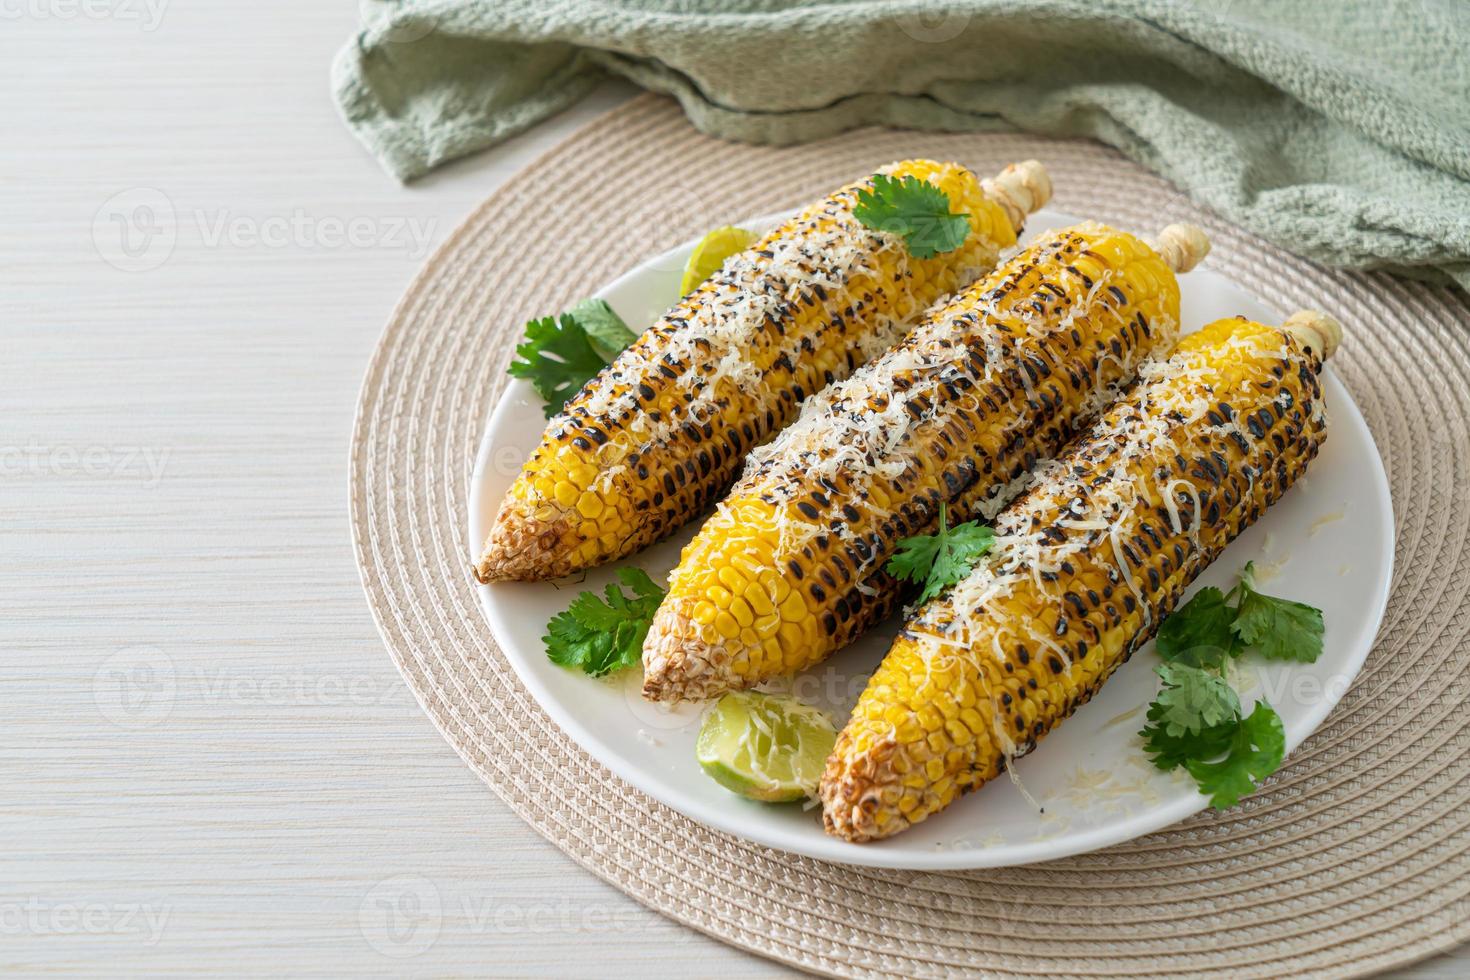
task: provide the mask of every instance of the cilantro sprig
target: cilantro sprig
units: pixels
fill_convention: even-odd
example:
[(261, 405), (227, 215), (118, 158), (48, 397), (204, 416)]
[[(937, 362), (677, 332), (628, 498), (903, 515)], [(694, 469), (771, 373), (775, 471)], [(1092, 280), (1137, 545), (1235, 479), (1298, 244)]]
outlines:
[(1255, 590), (1253, 564), (1247, 563), (1236, 591), (1239, 595), (1239, 605), (1230, 629), (1241, 642), (1257, 650), (1268, 659), (1313, 663), (1320, 656), (1323, 646), (1324, 621), (1321, 610), (1303, 603), (1265, 595)]
[(1214, 762), (1193, 758), (1184, 763), (1202, 791), (1210, 796), (1212, 805), (1220, 810), (1233, 806), (1279, 768), (1284, 758), (1285, 744), (1284, 728), (1278, 715), (1266, 702), (1258, 702), (1251, 715), (1237, 722), (1232, 731), (1228, 750), (1224, 758)]
[(567, 314), (577, 321), (587, 335), (594, 349), (604, 361), (611, 362), (623, 350), (637, 339), (636, 335), (605, 300), (590, 297), (573, 306)]
[(1150, 707), (1149, 717), (1167, 735), (1174, 738), (1199, 734), (1229, 723), (1240, 715), (1240, 702), (1237, 693), (1222, 677), (1208, 670), (1183, 664), (1166, 663), (1155, 670), (1161, 677), (1161, 689)]
[(517, 347), (508, 371), (513, 377), (528, 379), (545, 401), (544, 412), (547, 418), (554, 416), (581, 387), (637, 338), (605, 300), (587, 299), (557, 317), (545, 317), (528, 322), (525, 329), (526, 340)]
[(1155, 766), (1166, 771), (1184, 767), (1217, 809), (1230, 808), (1279, 768), (1284, 758), (1285, 736), (1280, 716), (1266, 701), (1258, 701), (1249, 716), (1243, 716), (1239, 697), (1224, 677), (1229, 662), (1252, 649), (1268, 659), (1313, 663), (1321, 655), (1324, 626), (1321, 610), (1302, 603), (1267, 595), (1256, 590), (1253, 563), (1246, 563), (1236, 587), (1227, 594), (1216, 588), (1204, 588), (1160, 625), (1155, 647), (1165, 663), (1156, 669), (1162, 681), (1159, 692), (1147, 711), (1148, 724), (1139, 732)]
[(623, 585), (633, 592), (629, 597), (617, 583), (609, 583), (604, 590), (605, 599), (590, 591), (583, 591), (575, 597), (567, 609), (550, 620), (543, 640), (548, 658), (561, 666), (580, 668), (589, 675), (598, 676), (640, 663), (643, 644), (655, 613), (666, 593), (640, 568), (621, 568), (617, 574)]
[(1248, 649), (1256, 650), (1268, 659), (1312, 663), (1321, 655), (1324, 624), (1320, 609), (1298, 602), (1266, 595), (1255, 588), (1253, 563), (1245, 564), (1237, 585), (1228, 595), (1213, 587), (1202, 589), (1160, 625), (1155, 646), (1163, 659), (1218, 669)]
[(970, 572), (976, 561), (992, 547), (995, 536), (990, 528), (973, 521), (948, 528), (947, 506), (941, 502), (939, 531), (935, 534), (907, 537), (898, 542), (897, 549), (886, 565), (886, 570), (898, 579), (925, 583), (918, 602), (926, 602), (960, 581)]
[(1235, 613), (1225, 594), (1215, 587), (1208, 587), (1201, 590), (1187, 603), (1162, 623), (1156, 635), (1156, 647), (1161, 657), (1168, 661), (1215, 669), (1221, 668), (1227, 660), (1240, 652), (1231, 626)]
[(858, 191), (858, 202), (852, 213), (865, 227), (902, 236), (910, 253), (916, 258), (925, 259), (954, 250), (964, 243), (970, 231), (969, 214), (951, 213), (949, 197), (938, 187), (911, 175), (899, 179), (881, 173), (872, 177), (872, 190), (864, 189)]

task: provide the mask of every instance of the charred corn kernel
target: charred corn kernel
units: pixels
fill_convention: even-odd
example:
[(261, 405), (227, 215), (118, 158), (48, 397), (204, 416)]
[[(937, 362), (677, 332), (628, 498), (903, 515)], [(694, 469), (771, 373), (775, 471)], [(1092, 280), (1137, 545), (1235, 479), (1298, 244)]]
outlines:
[[(1173, 344), (1179, 315), (1178, 282), (1164, 254), (1174, 254), (1178, 269), (1189, 269), (1208, 248), (1197, 228), (1166, 228), (1157, 250), (1132, 235), (1090, 222), (1048, 235), (950, 302), (931, 311), (902, 343), (808, 401), (799, 420), (768, 446), (753, 453), (745, 475), (686, 549), (644, 646), (645, 693), (659, 700), (714, 697), (739, 683), (751, 684), (816, 664), (897, 606), (902, 589), (883, 569), (902, 538), (932, 531), (941, 503), (947, 503), (952, 520), (990, 519), (1037, 460), (1053, 455), (1132, 375), (1140, 360)], [(713, 580), (724, 582), (750, 551), (753, 537), (790, 594), (800, 596), (814, 641), (770, 659), (764, 646), (739, 647), (691, 619), (690, 612)], [(779, 612), (752, 605), (758, 615), (794, 619), (799, 610), (761, 578)]]
[[(952, 211), (969, 215), (970, 234), (958, 248), (923, 260), (912, 256), (899, 236), (866, 228), (852, 215), (859, 191), (872, 185), (868, 179), (844, 187), (771, 232), (684, 298), (575, 396), (553, 420), (502, 504), (475, 572), (481, 581), (547, 579), (627, 555), (665, 536), (709, 506), (731, 482), (745, 454), (790, 422), (804, 398), (841, 377), (903, 335), (931, 302), (966, 286), (974, 276), (994, 267), (1001, 250), (1010, 247), (1027, 214), (1044, 203), (1051, 191), (1044, 170), (1033, 160), (985, 181), (958, 165), (916, 159), (884, 167), (884, 173), (927, 181), (947, 193)], [(579, 500), (567, 505), (554, 489), (563, 482), (573, 485)], [(600, 500), (604, 506), (581, 505), (584, 496)]]
[[(1140, 381), (1060, 457), (1039, 467), (1033, 488), (998, 516), (993, 552), (947, 595), (924, 606), (910, 619), (868, 685), (828, 761), (820, 789), (828, 832), (857, 842), (887, 836), (938, 812), (961, 794), (993, 778), (1093, 695), (1171, 611), (1190, 582), (1302, 474), (1326, 436), (1318, 374), (1341, 331), (1322, 314), (1297, 314), (1277, 328), (1240, 319), (1218, 321), (1182, 341), (1173, 356), (1144, 365)], [(973, 738), (933, 719), (945, 704), (974, 702), (958, 714)], [(920, 786), (893, 774), (924, 771)], [(941, 668), (954, 676), (942, 684), (933, 680)]]

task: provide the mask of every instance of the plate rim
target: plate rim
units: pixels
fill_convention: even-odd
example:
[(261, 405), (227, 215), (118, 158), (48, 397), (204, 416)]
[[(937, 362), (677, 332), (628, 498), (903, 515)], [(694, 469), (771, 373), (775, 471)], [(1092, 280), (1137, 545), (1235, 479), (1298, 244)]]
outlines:
[[(756, 845), (815, 860), (871, 868), (918, 871), (959, 871), (1014, 867), (1080, 855), (1141, 838), (1174, 825), (1208, 808), (1208, 799), (1199, 793), (1147, 807), (1123, 822), (1035, 840), (994, 846), (917, 852), (885, 848), (882, 841), (858, 844), (823, 835), (819, 846), (795, 847), (783, 836), (765, 832), (763, 823), (743, 823), (725, 814), (738, 814), (739, 810), (721, 810), (687, 798), (673, 799), (644, 768), (626, 764), (554, 697), (538, 675), (510, 653), (500, 637), (509, 630), (491, 600), (493, 585), (473, 582), (477, 603), (500, 651), (534, 699), (561, 730), (596, 761), (652, 799), (691, 820), (733, 837), (737, 842)], [(1350, 656), (1343, 664), (1347, 682), (1335, 696), (1325, 695), (1304, 714), (1308, 720), (1300, 738), (1288, 742), (1283, 765), (1319, 728), (1361, 672), (1383, 626), (1393, 579), (1396, 527), (1387, 473), (1373, 434), (1350, 391), (1327, 364), (1322, 377), (1342, 393), (1341, 403), (1334, 406), (1333, 424), (1339, 426), (1348, 420), (1372, 449), (1373, 492), (1384, 518), (1371, 628), (1358, 635)], [(483, 423), (467, 490), (466, 543), (473, 561), (483, 548), (483, 536), (477, 535), (484, 485), (494, 447), (491, 437), (502, 414), (516, 409), (515, 401), (538, 398), (528, 381), (511, 378)], [(604, 299), (651, 268), (677, 261), (679, 265), (701, 238), (694, 237), (640, 262), (590, 294)], [(796, 208), (735, 221), (741, 225), (760, 227), (796, 212)], [(1198, 270), (1222, 279), (1269, 307), (1254, 291), (1215, 269)], [(1086, 219), (1048, 206), (1041, 211), (1068, 224)], [(1007, 858), (999, 861), (984, 860), (989, 853)]]

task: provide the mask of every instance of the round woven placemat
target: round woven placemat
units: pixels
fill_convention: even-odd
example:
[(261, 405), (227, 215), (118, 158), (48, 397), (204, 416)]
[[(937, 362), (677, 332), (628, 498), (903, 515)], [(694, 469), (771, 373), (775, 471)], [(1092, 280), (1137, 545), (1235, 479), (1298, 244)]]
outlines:
[[(736, 145), (696, 134), (671, 102), (647, 95), (601, 118), (510, 181), (467, 220), (427, 264), (394, 313), (364, 380), (352, 447), (352, 514), (359, 562), (373, 613), (402, 674), (447, 740), (513, 809), (577, 861), (649, 907), (739, 947), (819, 973), (880, 976), (1256, 976), (1365, 974), (1444, 951), (1470, 937), (1470, 548), (1470, 307), (1459, 294), (1379, 276), (1330, 272), (1283, 253), (1203, 212), (1170, 186), (1099, 145), (1019, 136), (864, 130), (793, 149)], [(895, 158), (922, 156), (961, 160), (982, 173), (1034, 156), (1052, 170), (1058, 208), (1145, 230), (1183, 219), (1205, 225), (1216, 245), (1208, 263), (1283, 311), (1312, 305), (1340, 316), (1349, 336), (1333, 365), (1366, 415), (1390, 475), (1398, 533), (1392, 600), (1379, 639), (1361, 675), (1324, 726), (1259, 793), (1225, 814), (1204, 814), (1142, 840), (1049, 864), (971, 873), (905, 873), (827, 864), (757, 847), (695, 824), (619, 781), (563, 735), (526, 692), (492, 638), (475, 600), (465, 542), (467, 489), (478, 440), (505, 379), (505, 364), (527, 318), (565, 307), (645, 258), (717, 225), (797, 205)]]

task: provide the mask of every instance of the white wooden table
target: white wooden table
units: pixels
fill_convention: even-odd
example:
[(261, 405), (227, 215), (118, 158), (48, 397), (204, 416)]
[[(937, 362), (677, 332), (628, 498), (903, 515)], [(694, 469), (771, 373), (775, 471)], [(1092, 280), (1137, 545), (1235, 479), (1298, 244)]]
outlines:
[[(377, 637), (359, 587), (347, 526), (347, 445), (359, 380), (388, 311), (423, 259), (469, 209), (524, 163), (632, 91), (618, 84), (523, 137), (404, 189), (385, 176), (341, 125), (328, 95), (328, 61), (356, 27), (352, 5), (263, 0), (0, 0), (0, 323), (6, 379), (0, 390), (0, 685), (0, 972), (186, 973), (771, 976), (778, 968), (663, 920), (581, 870), (514, 817), (459, 761), (406, 692)], [(1403, 975), (1450, 978), (1470, 973), (1470, 960), (1448, 956)]]

